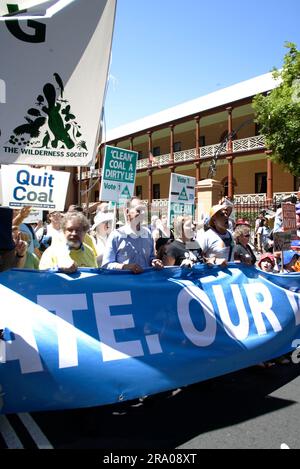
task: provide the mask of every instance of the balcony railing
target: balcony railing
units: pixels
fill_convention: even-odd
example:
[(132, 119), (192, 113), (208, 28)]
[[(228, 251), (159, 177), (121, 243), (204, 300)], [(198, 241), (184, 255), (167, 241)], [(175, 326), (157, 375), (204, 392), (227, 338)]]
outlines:
[[(249, 151), (263, 149), (265, 148), (264, 137), (262, 135), (236, 140), (233, 141), (233, 152)], [(193, 148), (174, 153), (174, 163), (194, 161), (196, 158), (196, 148)], [(200, 147), (200, 159), (212, 158), (220, 148), (220, 144), (211, 145)], [(158, 167), (166, 165), (170, 163), (170, 153), (154, 157), (152, 163), (151, 167)], [(98, 168), (92, 171), (87, 171), (82, 173), (82, 180), (101, 176), (101, 172)], [(143, 158), (137, 162), (137, 170), (149, 168), (149, 162), (148, 158)], [(224, 147), (220, 153), (221, 155), (226, 154), (226, 148)]]
[[(233, 152), (248, 151), (256, 150), (265, 148), (264, 140), (264, 136), (260, 135), (243, 139), (235, 140), (233, 142)], [(194, 149), (190, 149), (174, 153), (174, 163), (189, 161), (194, 161), (196, 158), (196, 148), (192, 148)], [(220, 148), (220, 144), (216, 144), (205, 146), (200, 148), (200, 158), (202, 159), (209, 158), (213, 157)], [(151, 167), (155, 167), (170, 164), (170, 154), (165, 154), (160, 156), (154, 157)], [(138, 161), (137, 165), (137, 169), (144, 169), (148, 168), (149, 162), (147, 157)], [(226, 148), (224, 147), (220, 154), (226, 154)]]

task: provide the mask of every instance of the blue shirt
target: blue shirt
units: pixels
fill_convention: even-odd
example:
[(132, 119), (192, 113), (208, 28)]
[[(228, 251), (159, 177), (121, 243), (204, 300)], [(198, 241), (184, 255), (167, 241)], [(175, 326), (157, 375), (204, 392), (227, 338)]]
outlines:
[(109, 235), (103, 256), (102, 267), (109, 269), (119, 268), (118, 264), (137, 264), (143, 268), (151, 267), (151, 261), (155, 258), (154, 251), (154, 243), (150, 231), (146, 228), (142, 227), (138, 234), (131, 229), (130, 225), (126, 225), (116, 230), (115, 230)]

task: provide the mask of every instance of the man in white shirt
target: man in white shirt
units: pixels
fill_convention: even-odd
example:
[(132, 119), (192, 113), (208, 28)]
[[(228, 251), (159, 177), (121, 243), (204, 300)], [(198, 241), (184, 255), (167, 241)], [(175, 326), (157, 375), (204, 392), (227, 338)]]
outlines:
[(234, 241), (232, 236), (228, 228), (228, 214), (226, 205), (215, 205), (210, 210), (210, 214), (209, 229), (203, 233), (204, 232), (198, 232), (197, 236), (197, 240), (202, 250), (203, 255), (209, 264), (214, 264), (222, 266), (226, 266), (228, 262), (233, 261)]

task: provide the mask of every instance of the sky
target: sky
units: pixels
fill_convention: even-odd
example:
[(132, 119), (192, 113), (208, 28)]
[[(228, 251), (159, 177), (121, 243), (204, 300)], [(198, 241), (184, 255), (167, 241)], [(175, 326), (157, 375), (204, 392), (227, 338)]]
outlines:
[(109, 81), (105, 107), (105, 128), (110, 130), (125, 124), (237, 83), (271, 71), (274, 67), (281, 68), (286, 50), (284, 46), (285, 41), (294, 42), (300, 50), (300, 0), (294, 0), (212, 0), (117, 0), (117, 8), (112, 47), (112, 60), (109, 75)]

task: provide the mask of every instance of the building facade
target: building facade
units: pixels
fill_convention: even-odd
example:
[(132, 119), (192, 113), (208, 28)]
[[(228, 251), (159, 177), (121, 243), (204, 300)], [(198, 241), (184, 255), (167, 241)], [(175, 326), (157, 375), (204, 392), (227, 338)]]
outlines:
[(102, 142), (99, 158), (94, 173), (83, 171), (77, 183), (80, 187), (81, 193), (88, 192), (90, 178), (98, 182), (90, 192), (90, 202), (96, 202), (99, 197), (101, 181), (101, 171), (105, 144), (113, 145), (118, 147), (137, 151), (139, 156), (135, 190), (137, 195), (150, 204), (161, 203), (168, 198), (170, 174), (174, 172), (195, 177), (198, 182), (211, 176), (221, 182), (222, 188), (220, 195), (235, 199), (254, 197), (269, 200), (273, 199), (274, 194), (284, 194), (299, 191), (299, 181), (280, 166), (271, 162), (266, 151), (264, 140), (256, 124), (252, 103), (253, 97), (260, 92), (264, 94), (278, 86), (271, 73), (269, 73), (210, 94), (159, 113), (155, 114), (108, 132), (106, 142)]

